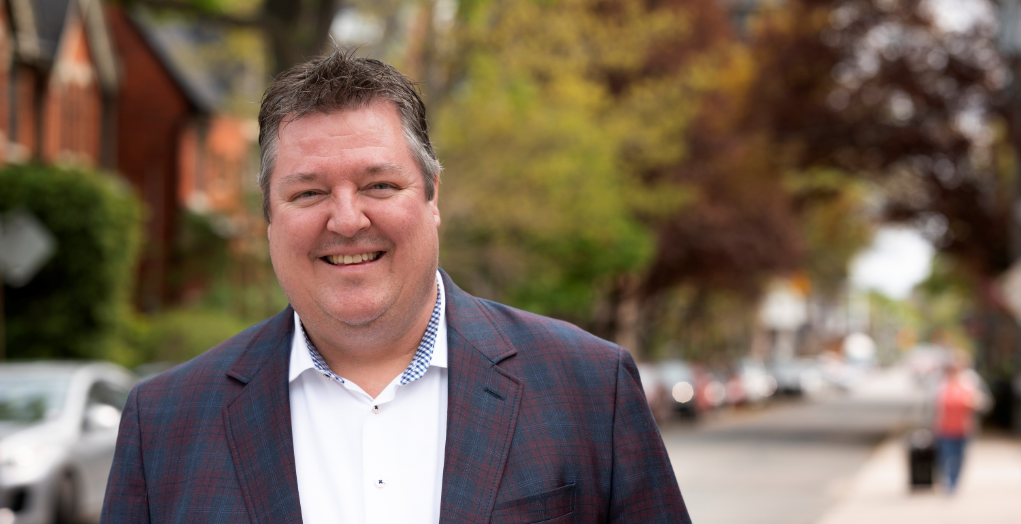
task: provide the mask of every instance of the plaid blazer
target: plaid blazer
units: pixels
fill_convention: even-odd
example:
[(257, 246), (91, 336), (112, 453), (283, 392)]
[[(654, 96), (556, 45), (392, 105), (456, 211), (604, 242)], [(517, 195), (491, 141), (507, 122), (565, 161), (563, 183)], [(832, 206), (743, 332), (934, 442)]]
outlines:
[[(564, 323), (473, 297), (461, 290), (443, 273), (447, 296), (449, 401), (440, 519), (444, 523), (690, 523), (667, 453), (645, 400), (635, 364), (627, 351)], [(295, 329), (291, 308), (246, 330), (191, 361), (135, 386), (126, 403), (101, 521), (112, 524), (208, 522), (267, 524), (301, 522), (291, 431), (288, 374), (290, 341)]]

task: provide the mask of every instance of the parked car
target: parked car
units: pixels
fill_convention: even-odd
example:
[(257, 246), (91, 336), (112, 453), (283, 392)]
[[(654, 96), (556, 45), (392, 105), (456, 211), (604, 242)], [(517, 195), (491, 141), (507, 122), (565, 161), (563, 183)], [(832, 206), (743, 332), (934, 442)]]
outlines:
[(825, 378), (819, 361), (812, 357), (798, 357), (798, 358), (778, 360), (773, 361), (768, 368), (769, 373), (776, 380), (777, 388), (777, 394), (799, 396), (806, 394), (811, 395), (825, 387)]
[(698, 397), (703, 388), (702, 383), (697, 379), (698, 375), (693, 367), (684, 361), (672, 360), (660, 363), (660, 374), (667, 391), (667, 402), (673, 412), (688, 417), (697, 417), (704, 409), (700, 406), (705, 402), (699, 402)]
[(98, 522), (114, 452), (121, 413), (129, 391), (136, 381), (134, 375), (119, 366), (108, 363), (37, 362), (0, 365), (0, 502), (7, 517), (18, 524)]
[[(778, 386), (777, 381), (760, 361), (750, 359), (746, 359), (741, 362), (735, 375), (741, 394), (740, 403), (758, 404), (764, 402), (774, 395)], [(727, 398), (734, 404), (738, 401)]]
[(638, 369), (642, 386), (651, 411), (657, 422), (662, 422), (670, 417), (669, 395), (658, 369), (654, 364), (642, 362), (638, 362), (636, 365)]

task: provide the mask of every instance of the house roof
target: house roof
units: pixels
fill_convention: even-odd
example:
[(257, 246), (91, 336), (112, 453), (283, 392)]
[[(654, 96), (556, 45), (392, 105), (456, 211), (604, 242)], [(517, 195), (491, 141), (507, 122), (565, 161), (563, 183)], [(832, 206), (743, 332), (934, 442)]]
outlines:
[(71, 5), (71, 0), (30, 0), (32, 5), (40, 51), (43, 56), (51, 60), (56, 51), (68, 17), (68, 12)]
[(37, 33), (33, 6), (30, 0), (8, 0), (8, 5), (10, 10), (12, 27), (14, 35), (16, 52), (20, 60), (26, 62), (34, 62), (38, 59), (40, 54), (38, 33)]
[(164, 68), (182, 91), (188, 101), (197, 112), (205, 114), (212, 114), (216, 105), (215, 96), (205, 91), (191, 79), (176, 62), (152, 29), (146, 22), (146, 17), (140, 13), (127, 13), (126, 18), (137, 30)]
[(38, 54), (35, 61), (46, 70), (52, 66), (69, 21), (74, 16), (81, 16), (88, 40), (93, 62), (102, 90), (108, 93), (116, 92), (118, 81), (117, 63), (103, 14), (101, 0), (11, 0), (12, 10), (15, 15), (15, 24), (27, 27), (30, 23), (22, 3), (27, 2), (31, 4), (31, 16), (37, 43)]

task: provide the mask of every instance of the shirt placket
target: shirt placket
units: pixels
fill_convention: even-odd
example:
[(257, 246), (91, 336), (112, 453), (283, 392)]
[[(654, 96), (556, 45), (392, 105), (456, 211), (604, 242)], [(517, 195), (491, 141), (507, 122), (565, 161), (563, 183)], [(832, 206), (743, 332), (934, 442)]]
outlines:
[(395, 502), (393, 496), (396, 479), (389, 467), (393, 465), (386, 458), (394, 451), (385, 449), (385, 439), (386, 405), (372, 402), (367, 407), (369, 412), (364, 420), (362, 436), (362, 451), (365, 515), (367, 524), (385, 524), (390, 522), (388, 508)]

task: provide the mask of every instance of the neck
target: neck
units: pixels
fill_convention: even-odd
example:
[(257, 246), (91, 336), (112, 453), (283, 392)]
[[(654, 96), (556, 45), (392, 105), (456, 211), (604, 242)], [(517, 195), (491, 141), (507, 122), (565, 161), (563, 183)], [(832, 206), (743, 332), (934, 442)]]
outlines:
[(402, 319), (389, 318), (385, 315), (365, 325), (353, 326), (331, 319), (302, 319), (303, 326), (309, 338), (334, 373), (356, 384), (373, 398), (377, 397), (393, 379), (403, 373), (415, 355), (428, 325), (435, 303), (435, 290), (430, 300), (424, 302), (417, 313)]

